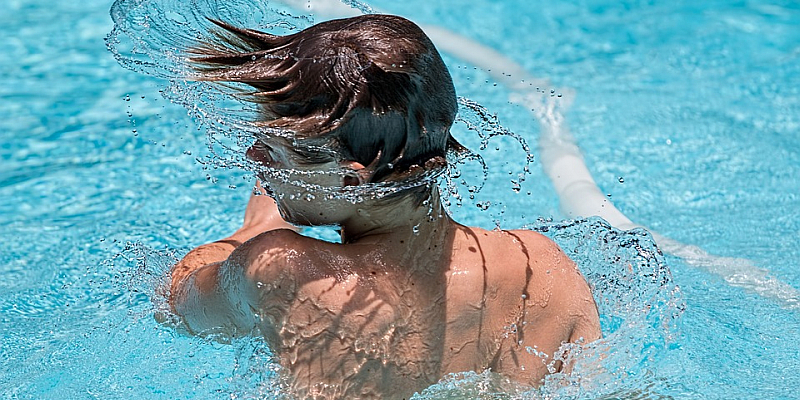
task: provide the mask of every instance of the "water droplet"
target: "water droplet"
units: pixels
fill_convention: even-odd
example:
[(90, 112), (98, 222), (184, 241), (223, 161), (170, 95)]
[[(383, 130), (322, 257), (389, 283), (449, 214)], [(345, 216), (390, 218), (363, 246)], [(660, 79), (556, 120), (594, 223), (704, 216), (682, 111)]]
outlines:
[(623, 177), (619, 177), (618, 179), (619, 183), (624, 183), (624, 179)]
[(192, 155), (192, 152), (188, 150), (186, 150), (182, 152), (184, 153), (182, 154), (187, 155)]

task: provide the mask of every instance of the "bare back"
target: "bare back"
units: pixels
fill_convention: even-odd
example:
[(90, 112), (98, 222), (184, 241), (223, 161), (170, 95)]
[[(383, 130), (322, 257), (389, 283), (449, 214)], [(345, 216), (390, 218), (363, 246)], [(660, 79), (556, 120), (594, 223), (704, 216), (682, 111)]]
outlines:
[[(577, 339), (576, 332), (590, 340), (600, 337), (596, 313), (589, 289), (571, 261), (549, 239), (529, 231), (488, 231), (455, 224), (443, 243), (403, 248), (404, 243), (354, 244), (343, 245), (318, 241), (287, 231), (270, 231), (244, 246), (250, 271), (269, 271), (263, 282), (271, 282), (270, 295), (261, 297), (262, 332), (291, 375), (296, 393), (331, 398), (407, 398), (452, 372), (493, 370), (527, 384), (536, 385), (547, 372), (543, 360), (527, 351), (528, 347), (551, 354), (564, 342)], [(284, 269), (277, 280), (274, 269)]]

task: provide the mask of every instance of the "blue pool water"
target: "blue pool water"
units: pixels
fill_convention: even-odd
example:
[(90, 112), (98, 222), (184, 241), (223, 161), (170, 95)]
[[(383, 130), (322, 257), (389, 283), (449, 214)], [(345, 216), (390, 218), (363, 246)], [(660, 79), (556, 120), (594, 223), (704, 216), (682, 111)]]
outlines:
[[(182, 107), (165, 100), (159, 91), (170, 92), (163, 80), (120, 68), (102, 40), (111, 30), (110, 1), (53, 2), (42, 0), (7, 0), (0, 3), (0, 78), (0, 241), (0, 393), (3, 398), (64, 399), (101, 398), (276, 398), (281, 390), (279, 374), (266, 347), (254, 338), (223, 344), (186, 336), (153, 321), (164, 300), (157, 290), (172, 262), (193, 246), (225, 236), (237, 227), (252, 181), (245, 171), (218, 167), (204, 132)], [(800, 290), (800, 8), (793, 2), (598, 2), (478, 1), (374, 1), (369, 5), (409, 17), (419, 23), (442, 26), (500, 51), (536, 76), (550, 78), (555, 88), (572, 88), (575, 102), (565, 116), (599, 186), (627, 216), (661, 234), (723, 257), (744, 258)], [(483, 190), (470, 200), (465, 188), (482, 183), (476, 164), (464, 165), (463, 205), (451, 207), (458, 220), (471, 224), (515, 228), (526, 225), (553, 237), (577, 261), (593, 286), (601, 309), (605, 339), (588, 348), (573, 377), (553, 376), (542, 389), (533, 391), (494, 383), (495, 376), (469, 374), (451, 377), (420, 394), (420, 398), (670, 398), (701, 399), (800, 398), (800, 313), (758, 294), (729, 285), (723, 279), (658, 250), (645, 231), (619, 232), (597, 220), (565, 221), (550, 183), (536, 158), (518, 192), (512, 183), (526, 156), (515, 141), (499, 136), (481, 151), (478, 133), (465, 128), (474, 115), (465, 109), (454, 133), (484, 157), (491, 171)], [(527, 109), (508, 103), (508, 91), (485, 71), (445, 54), (459, 94), (481, 104), (534, 148), (540, 130)], [(309, 23), (301, 10), (285, 18), (291, 25)], [(325, 238), (331, 233), (320, 229), (311, 233)], [(235, 0), (223, 4), (253, 3)]]

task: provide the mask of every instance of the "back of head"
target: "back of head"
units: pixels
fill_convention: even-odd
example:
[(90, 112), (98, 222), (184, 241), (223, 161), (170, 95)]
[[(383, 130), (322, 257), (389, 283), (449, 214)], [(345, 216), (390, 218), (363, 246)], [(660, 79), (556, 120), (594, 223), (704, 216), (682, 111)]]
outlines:
[(423, 166), (430, 159), (445, 156), (449, 147), (459, 145), (448, 133), (458, 110), (452, 79), (434, 45), (417, 25), (401, 17), (373, 14), (351, 18), (326, 21), (292, 35), (276, 36), (253, 30), (237, 28), (218, 21), (213, 21), (224, 30), (215, 33), (216, 39), (194, 49), (194, 62), (202, 80), (245, 83), (255, 89), (245, 97), (261, 105), (264, 126), (293, 131), (297, 147), (331, 149), (343, 160), (357, 161), (372, 170), (372, 182), (384, 180), (394, 172), (402, 173), (415, 165)]

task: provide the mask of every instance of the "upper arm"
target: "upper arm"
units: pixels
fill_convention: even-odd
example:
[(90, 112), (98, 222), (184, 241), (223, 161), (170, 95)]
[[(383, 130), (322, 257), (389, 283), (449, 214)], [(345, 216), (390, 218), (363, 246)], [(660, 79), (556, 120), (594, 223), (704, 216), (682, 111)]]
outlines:
[(218, 333), (231, 336), (249, 333), (264, 320), (260, 316), (263, 305), (287, 297), (285, 293), (293, 288), (285, 281), (292, 276), (288, 272), (287, 235), (296, 235), (290, 230), (265, 232), (243, 244), (233, 251), (226, 260), (205, 265), (197, 269), (184, 279), (173, 285), (170, 299), (174, 310), (182, 319), (188, 329), (195, 334), (209, 334)]
[(247, 330), (248, 321), (234, 307), (235, 300), (231, 297), (232, 293), (226, 288), (227, 284), (221, 276), (221, 272), (228, 267), (225, 260), (205, 265), (194, 270), (191, 274), (172, 286), (172, 292), (170, 298), (173, 310), (181, 319), (188, 330), (195, 334), (211, 334), (218, 333), (233, 336), (240, 332)]

